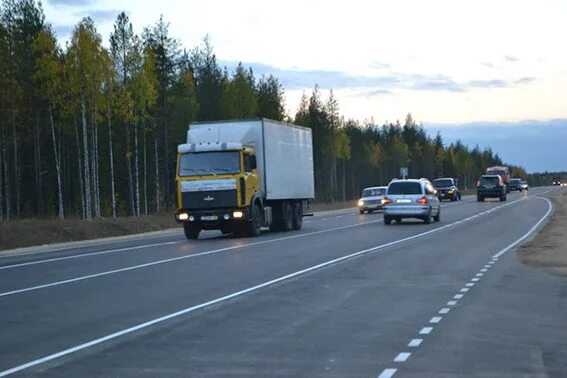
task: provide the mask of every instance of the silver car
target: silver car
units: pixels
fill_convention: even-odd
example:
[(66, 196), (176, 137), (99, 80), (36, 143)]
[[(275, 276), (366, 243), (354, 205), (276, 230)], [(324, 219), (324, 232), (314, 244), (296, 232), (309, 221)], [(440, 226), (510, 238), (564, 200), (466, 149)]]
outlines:
[(406, 180), (393, 180), (389, 185), (383, 202), (384, 212), (384, 224), (389, 225), (394, 219), (399, 224), (403, 218), (414, 218), (421, 219), (428, 225), (433, 219), (436, 223), (440, 221), (441, 211), (440, 202), (437, 196), (437, 193), (430, 181), (426, 179), (408, 179)]
[(362, 193), (361, 198), (358, 202), (359, 211), (361, 215), (365, 212), (370, 212), (380, 210), (382, 209), (382, 201), (385, 195), (387, 187), (385, 186), (380, 186), (378, 187), (370, 187), (363, 189)]

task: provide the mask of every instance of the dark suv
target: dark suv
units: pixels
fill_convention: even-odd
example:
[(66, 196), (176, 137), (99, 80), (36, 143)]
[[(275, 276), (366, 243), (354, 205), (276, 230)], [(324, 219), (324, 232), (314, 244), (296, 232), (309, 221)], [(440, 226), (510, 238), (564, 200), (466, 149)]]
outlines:
[(457, 180), (453, 178), (439, 178), (434, 180), (433, 180), (432, 184), (437, 191), (438, 196), (440, 200), (448, 199), (452, 201), (457, 201), (461, 199), (461, 194), (458, 188), (457, 184)]
[(482, 175), (477, 184), (477, 201), (482, 202), (487, 198), (498, 198), (502, 201), (506, 201), (507, 197), (506, 192), (506, 186), (501, 176), (497, 175)]
[(521, 179), (515, 178), (510, 180), (510, 191), (522, 191), (522, 185), (521, 187), (522, 182)]

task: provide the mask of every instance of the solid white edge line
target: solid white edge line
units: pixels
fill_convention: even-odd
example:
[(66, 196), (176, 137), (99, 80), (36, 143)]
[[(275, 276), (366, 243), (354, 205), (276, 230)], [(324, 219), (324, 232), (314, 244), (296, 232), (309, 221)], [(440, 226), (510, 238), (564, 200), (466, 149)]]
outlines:
[(394, 376), (394, 375), (397, 371), (397, 369), (393, 368), (387, 368), (389, 369), (384, 369), (382, 373), (377, 377), (380, 378), (390, 378)]
[[(100, 251), (69, 256), (45, 259), (22, 263), (0, 266), (0, 270), (7, 269), (16, 268), (31, 265), (41, 264), (59, 261), (106, 254), (132, 250), (163, 245), (183, 243), (186, 241), (175, 241), (171, 242), (157, 243), (148, 245), (136, 246)], [(372, 224), (382, 222), (382, 219), (381, 219), (344, 226), (336, 227), (327, 229), (309, 232), (296, 234), (288, 236), (270, 239), (257, 242), (243, 244), (238, 246), (226, 247), (230, 249), (241, 248), (274, 242), (281, 241), (303, 237), (350, 228), (356, 227), (368, 224)], [(225, 251), (225, 248), (224, 248), (201, 252), (190, 255), (195, 257)]]
[(492, 259), (497, 259), (504, 254), (522, 242), (526, 239), (546, 220), (553, 210), (553, 203), (547, 198), (538, 196), (535, 198), (540, 198), (546, 201), (548, 205), (548, 209), (544, 216), (525, 234), (519, 239), (509, 245), (494, 255)]
[[(87, 342), (44, 357), (29, 362), (4, 371), (0, 371), (0, 378), (26, 369), (76, 352), (105, 342), (139, 330), (195, 311), (218, 303), (226, 301), (263, 288), (304, 274), (361, 255), (384, 248), (388, 246), (394, 245), (442, 230), (455, 224), (450, 224), (445, 226), (379, 246), (360, 251), (303, 269), (251, 287), (193, 306), (178, 311), (125, 329)], [(433, 329), (433, 327), (423, 327), (418, 334), (429, 334)], [(515, 203), (524, 199), (523, 198), (492, 209), (492, 210)], [(505, 250), (511, 249), (508, 246)]]
[[(166, 259), (151, 262), (112, 270), (49, 283), (26, 288), (13, 290), (6, 292), (0, 293), (0, 298), (21, 293), (82, 281), (108, 275), (135, 270), (176, 261), (238, 249), (280, 241), (294, 239), (324, 233), (366, 225), (381, 222), (382, 220), (378, 220), (360, 223), (352, 225), (338, 227), (301, 234), (292, 235), (275, 239), (272, 239), (235, 246), (226, 247), (214, 250)], [(503, 208), (525, 200), (525, 196), (514, 201), (491, 208), (491, 209), (446, 225), (418, 234), (362, 251), (364, 253), (394, 245), (440, 231), (468, 221), (478, 216), (490, 213), (500, 208)]]

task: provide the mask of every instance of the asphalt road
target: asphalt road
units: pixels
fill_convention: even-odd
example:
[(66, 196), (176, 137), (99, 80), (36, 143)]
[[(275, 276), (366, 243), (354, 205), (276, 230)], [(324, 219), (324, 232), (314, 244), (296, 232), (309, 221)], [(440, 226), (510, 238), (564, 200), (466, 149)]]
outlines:
[(353, 210), (322, 213), (307, 219), (301, 232), (263, 234), (257, 238), (238, 239), (207, 231), (202, 240), (189, 242), (180, 233), (121, 241), (97, 243), (56, 251), (0, 257), (0, 375), (75, 377), (81, 376), (130, 377), (148, 376), (235, 377), (379, 377), (567, 377), (567, 281), (521, 265), (513, 249), (541, 226), (553, 209), (544, 194), (553, 188), (534, 188), (528, 194), (510, 194), (507, 202), (478, 203), (470, 196), (457, 203), (443, 203), (441, 223), (428, 225), (407, 221), (400, 225), (384, 226), (381, 214), (360, 215)]

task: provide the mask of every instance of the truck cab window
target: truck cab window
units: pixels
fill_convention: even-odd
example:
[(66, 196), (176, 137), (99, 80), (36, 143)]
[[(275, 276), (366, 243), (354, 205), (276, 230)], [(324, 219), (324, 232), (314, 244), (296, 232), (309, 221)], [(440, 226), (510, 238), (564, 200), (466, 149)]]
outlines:
[(244, 157), (244, 168), (245, 172), (252, 172), (253, 169), (256, 169), (256, 159), (254, 155), (250, 155), (246, 154)]

